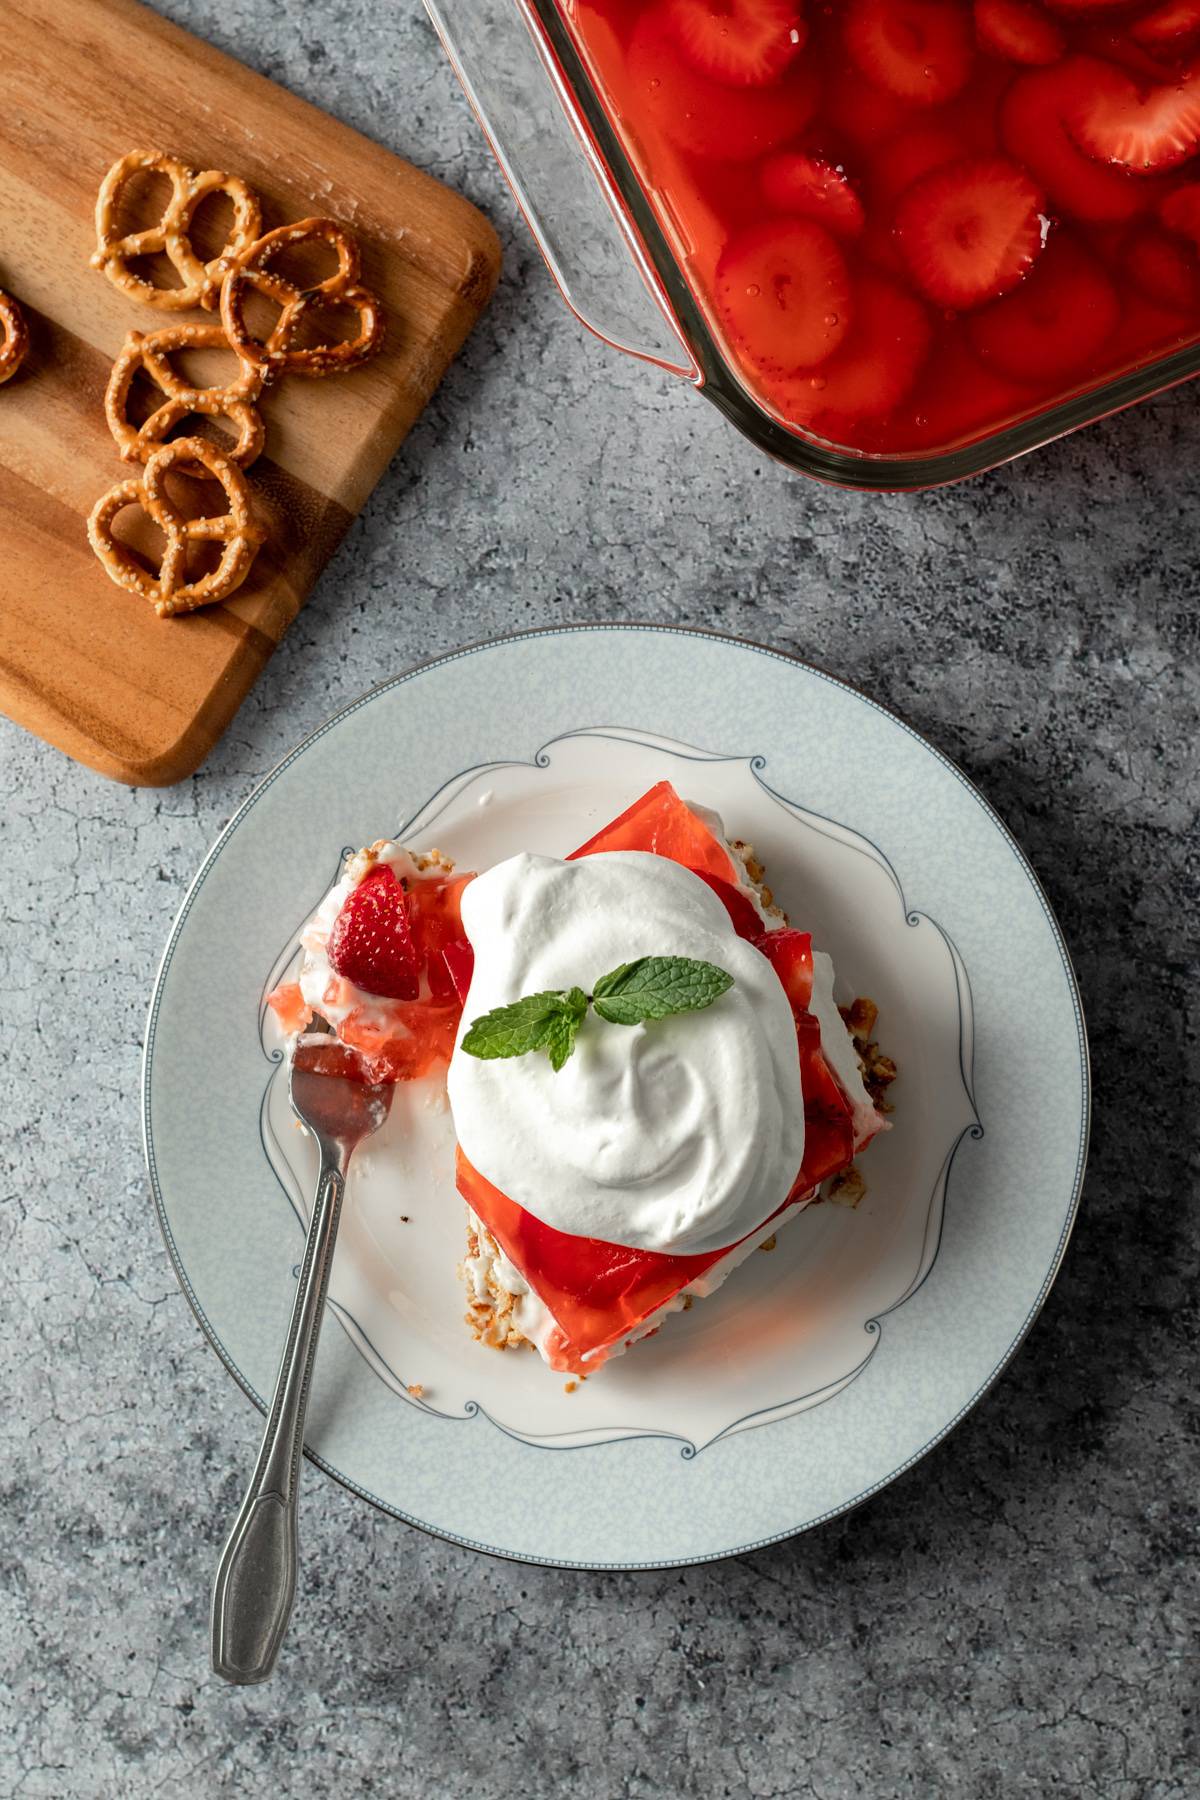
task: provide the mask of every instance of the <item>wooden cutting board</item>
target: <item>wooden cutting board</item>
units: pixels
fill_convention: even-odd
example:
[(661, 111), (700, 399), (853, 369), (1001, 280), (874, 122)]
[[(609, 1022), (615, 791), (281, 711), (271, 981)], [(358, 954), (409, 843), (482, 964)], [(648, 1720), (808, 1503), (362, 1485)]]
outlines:
[[(348, 128), (130, 0), (0, 0), (0, 282), (24, 307), (33, 343), (23, 370), (0, 389), (0, 709), (73, 757), (126, 784), (165, 785), (192, 772), (218, 739), (486, 303), (499, 273), (499, 246), (492, 228), (467, 201)], [(109, 369), (128, 332), (213, 314), (169, 313), (131, 300), (89, 267), (97, 186), (109, 164), (134, 147), (167, 151), (197, 169), (218, 168), (246, 178), (263, 199), (264, 229), (318, 213), (352, 228), (362, 249), (363, 280), (384, 297), (390, 326), (382, 354), (355, 372), (322, 380), (284, 379), (263, 398), (267, 448), (247, 476), (269, 536), (244, 586), (226, 602), (175, 620), (158, 620), (147, 602), (112, 585), (88, 548), (84, 522), (98, 496), (138, 470), (120, 462), (103, 415)]]

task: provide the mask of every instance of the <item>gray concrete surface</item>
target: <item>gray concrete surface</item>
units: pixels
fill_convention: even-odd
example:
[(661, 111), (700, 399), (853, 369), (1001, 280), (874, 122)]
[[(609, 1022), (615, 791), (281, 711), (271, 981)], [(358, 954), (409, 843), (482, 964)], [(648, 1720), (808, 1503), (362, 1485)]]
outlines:
[[(170, 792), (118, 790), (0, 722), (0, 977), (5, 1171), (0, 1199), (0, 1795), (55, 1800), (161, 1796), (701, 1796), (1079, 1795), (1162, 1800), (1196, 1793), (1196, 1170), (1197, 710), (1196, 464), (1200, 455), (1200, 392), (1182, 390), (989, 477), (921, 498), (853, 498), (790, 479), (761, 459), (692, 394), (594, 344), (561, 307), (414, 0), (163, 0), (171, 15), (458, 185), (488, 211), (505, 237), (506, 273), (495, 303), (220, 748), (198, 776)], [(899, 709), (962, 763), (1018, 835), (1044, 878), (1077, 958), (1095, 1046), (1097, 1122), (1082, 1221), (1053, 1299), (1007, 1377), (939, 1450), (858, 1513), (790, 1545), (698, 1571), (600, 1578), (497, 1564), (398, 1527), (314, 1475), (306, 1488), (303, 1590), (284, 1668), (265, 1690), (226, 1691), (206, 1673), (205, 1617), (211, 1568), (256, 1423), (197, 1331), (165, 1260), (143, 1178), (135, 1102), (144, 1011), (157, 956), (185, 886), (217, 830), (277, 757), (335, 707), (389, 672), (461, 642), (545, 622), (620, 617), (703, 623), (800, 651)]]

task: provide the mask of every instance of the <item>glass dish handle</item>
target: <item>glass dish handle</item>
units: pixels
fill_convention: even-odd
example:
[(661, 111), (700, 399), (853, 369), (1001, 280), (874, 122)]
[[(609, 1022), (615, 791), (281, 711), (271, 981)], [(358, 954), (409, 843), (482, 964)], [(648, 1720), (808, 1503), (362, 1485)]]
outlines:
[(565, 300), (586, 327), (612, 346), (696, 381), (698, 372), (605, 167), (594, 148), (537, 26), (520, 0), (425, 0), (426, 9), (458, 78)]

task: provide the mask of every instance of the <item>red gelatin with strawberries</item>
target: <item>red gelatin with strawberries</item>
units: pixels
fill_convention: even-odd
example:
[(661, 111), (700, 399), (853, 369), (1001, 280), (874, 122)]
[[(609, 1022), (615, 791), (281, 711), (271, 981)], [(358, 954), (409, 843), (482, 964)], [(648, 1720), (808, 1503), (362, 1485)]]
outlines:
[[(755, 408), (786, 431), (847, 455), (877, 459), (946, 459), (1093, 393), (1097, 404), (1056, 424), (1062, 430), (1137, 395), (1105, 396), (1110, 384), (1200, 343), (1200, 5), (1152, 0), (551, 0), (707, 332)], [(1162, 383), (1194, 371), (1180, 364)]]

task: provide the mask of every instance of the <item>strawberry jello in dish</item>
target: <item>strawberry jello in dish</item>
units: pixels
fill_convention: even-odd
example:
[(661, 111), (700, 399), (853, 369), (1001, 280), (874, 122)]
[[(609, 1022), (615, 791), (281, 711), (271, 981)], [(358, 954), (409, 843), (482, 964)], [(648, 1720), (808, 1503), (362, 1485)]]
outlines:
[(298, 1037), (316, 1012), (361, 1053), (376, 1079), (445, 1079), (457, 1142), (457, 1185), (467, 1205), (466, 1320), (482, 1343), (501, 1349), (532, 1345), (553, 1370), (584, 1377), (714, 1289), (802, 1209), (828, 1196), (853, 1204), (864, 1188), (854, 1159), (886, 1125), (884, 1094), (896, 1071), (873, 1040), (875, 1008), (863, 998), (839, 1010), (831, 961), (777, 910), (749, 846), (727, 841), (721, 820), (661, 782), (565, 859), (519, 852), (479, 875), (459, 874), (436, 852), (417, 856), (386, 840), (355, 856), (303, 931), (300, 976), (269, 996), (286, 1031)]
[(713, 398), (766, 447), (811, 472), (864, 485), (917, 485), (977, 469), (1197, 371), (1200, 318), (1200, 3), (1171, 0), (534, 0), (535, 23), (622, 201)]

